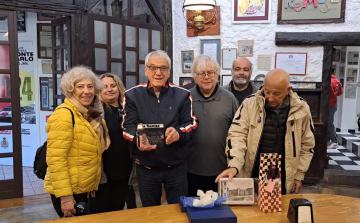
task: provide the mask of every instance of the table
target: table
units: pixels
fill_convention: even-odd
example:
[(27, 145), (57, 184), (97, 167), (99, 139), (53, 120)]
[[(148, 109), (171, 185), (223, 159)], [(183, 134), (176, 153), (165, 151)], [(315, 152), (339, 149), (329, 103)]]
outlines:
[[(292, 194), (282, 196), (283, 207), (283, 211), (278, 213), (262, 213), (256, 205), (252, 206), (231, 206), (233, 211), (237, 216), (238, 222), (242, 222), (261, 223), (265, 222), (270, 223), (288, 223), (287, 212), (289, 201), (293, 198), (305, 198), (313, 203), (314, 219), (316, 223), (334, 223), (338, 222), (347, 223), (360, 222), (360, 199), (358, 198), (327, 194)], [(175, 204), (170, 205), (166, 205), (134, 209), (96, 214), (78, 217), (65, 218), (49, 221), (58, 223), (64, 222), (69, 223), (84, 223), (99, 222), (116, 223), (120, 222), (131, 223), (137, 223), (141, 222), (148, 223), (189, 223), (186, 214), (180, 211), (179, 205)]]

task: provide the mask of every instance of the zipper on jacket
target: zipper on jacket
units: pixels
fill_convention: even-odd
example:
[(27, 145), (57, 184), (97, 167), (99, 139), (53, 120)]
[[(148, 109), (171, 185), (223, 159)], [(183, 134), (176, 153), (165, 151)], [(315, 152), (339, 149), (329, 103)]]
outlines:
[(294, 132), (292, 129), (292, 136), (293, 150), (293, 157), (296, 157), (296, 148), (295, 139)]

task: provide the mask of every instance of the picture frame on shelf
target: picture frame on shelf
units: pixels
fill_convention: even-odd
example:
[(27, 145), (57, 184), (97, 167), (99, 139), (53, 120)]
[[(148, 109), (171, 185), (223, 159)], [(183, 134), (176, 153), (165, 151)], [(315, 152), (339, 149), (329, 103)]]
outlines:
[(271, 4), (271, 0), (257, 0), (252, 2), (248, 0), (234, 0), (232, 1), (233, 11), (233, 23), (268, 23), (270, 22)]
[(287, 52), (277, 52), (275, 55), (275, 68), (279, 68), (284, 70), (288, 72), (291, 75), (306, 75), (307, 63), (307, 53)]
[(181, 51), (181, 56), (182, 72), (185, 73), (191, 73), (192, 71), (192, 65), (194, 57), (194, 51), (192, 50), (188, 50), (186, 51)]
[(237, 49), (235, 48), (223, 48), (222, 51), (222, 69), (226, 70), (230, 70), (232, 69), (232, 65), (233, 61), (237, 58)]
[(230, 74), (225, 74), (221, 75), (221, 86), (225, 86), (229, 84), (232, 79), (232, 75)]
[(343, 23), (345, 20), (345, 10), (346, 0), (328, 0), (306, 1), (282, 0), (278, 0), (278, 13), (277, 24), (300, 24), (333, 23)]
[(221, 43), (220, 39), (201, 39), (200, 42), (200, 53), (208, 56), (216, 60), (219, 65), (220, 65), (220, 56), (221, 58), (220, 51)]

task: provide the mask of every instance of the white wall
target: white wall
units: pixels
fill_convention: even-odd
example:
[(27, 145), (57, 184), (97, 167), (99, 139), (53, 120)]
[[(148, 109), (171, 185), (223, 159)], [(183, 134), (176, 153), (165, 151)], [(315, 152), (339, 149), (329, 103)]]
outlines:
[[(360, 0), (347, 0), (346, 4), (345, 23), (321, 24), (287, 25), (277, 25), (277, 16), (278, 0), (271, 0), (271, 19), (270, 23), (249, 24), (236, 24), (232, 23), (232, 1), (228, 0), (218, 0), (216, 4), (220, 6), (221, 11), (220, 36), (210, 36), (186, 37), (186, 25), (182, 10), (182, 5), (183, 1), (176, 0), (172, 0), (173, 8), (173, 60), (174, 68), (173, 79), (174, 83), (178, 83), (179, 76), (190, 76), (190, 74), (182, 74), (181, 65), (181, 50), (193, 50), (196, 57), (200, 52), (200, 39), (221, 39), (221, 48), (237, 48), (237, 40), (254, 40), (254, 56), (249, 58), (254, 64), (253, 77), (261, 73), (266, 73), (266, 71), (257, 70), (256, 66), (257, 55), (262, 54), (268, 54), (272, 55), (272, 68), (274, 68), (275, 56), (275, 52), (308, 52), (307, 68), (307, 72), (306, 76), (295, 76), (294, 79), (304, 81), (321, 81), (323, 54), (323, 46), (315, 47), (279, 47), (275, 46), (275, 32), (360, 32), (360, 24), (358, 19), (360, 16)], [(222, 74), (230, 74), (230, 70), (222, 70)]]

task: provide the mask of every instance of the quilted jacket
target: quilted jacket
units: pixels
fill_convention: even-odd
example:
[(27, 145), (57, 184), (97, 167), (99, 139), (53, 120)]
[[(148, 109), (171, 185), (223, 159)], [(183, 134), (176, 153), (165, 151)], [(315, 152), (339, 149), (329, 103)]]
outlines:
[[(256, 94), (245, 99), (235, 115), (231, 126), (228, 133), (226, 152), (229, 166), (238, 168), (240, 177), (251, 177), (253, 168), (259, 168), (254, 166), (255, 160), (264, 125), (265, 115), (264, 107), (265, 101), (263, 94), (263, 90), (259, 90)], [(286, 191), (291, 191), (295, 179), (298, 180), (303, 180), (305, 174), (308, 169), (314, 153), (315, 141), (313, 131), (314, 130), (310, 111), (308, 104), (303, 100), (294, 92), (290, 90), (290, 109), (286, 125), (285, 146)]]
[[(88, 192), (97, 190), (101, 175), (101, 157), (102, 151), (100, 139), (89, 123), (69, 100), (65, 99), (64, 103), (58, 106), (49, 118), (47, 122), (47, 130), (48, 134), (47, 147), (47, 156), (46, 158), (48, 166), (44, 185), (47, 192), (58, 197)], [(73, 126), (71, 114), (69, 110), (62, 107), (67, 107), (73, 112), (74, 118), (74, 126)]]

